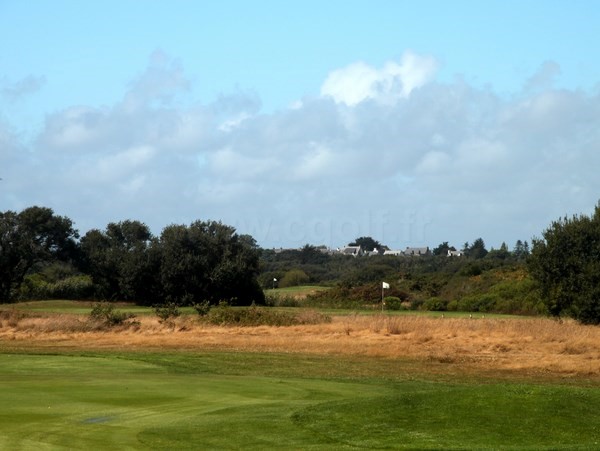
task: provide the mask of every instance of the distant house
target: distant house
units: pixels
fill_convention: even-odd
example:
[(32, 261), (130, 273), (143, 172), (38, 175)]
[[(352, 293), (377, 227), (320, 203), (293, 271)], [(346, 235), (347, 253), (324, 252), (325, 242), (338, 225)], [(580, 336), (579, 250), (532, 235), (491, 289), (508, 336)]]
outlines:
[(281, 248), (273, 248), (273, 251), (277, 254), (279, 254), (285, 252), (294, 251), (298, 249), (289, 248), (285, 248), (279, 247)]
[(371, 251), (367, 251), (366, 250), (365, 255), (369, 256), (373, 256), (384, 255), (384, 251), (377, 248), (375, 248)]
[(404, 255), (411, 256), (422, 256), (429, 255), (430, 251), (428, 247), (407, 247), (405, 251), (404, 250)]
[(384, 253), (384, 255), (401, 256), (405, 255), (404, 254), (404, 251), (400, 250), (385, 250)]
[(341, 254), (346, 255), (354, 256), (355, 257), (363, 255), (363, 251), (361, 246), (346, 246), (342, 248), (341, 247), (340, 252)]
[(450, 257), (460, 257), (464, 255), (463, 251), (455, 251), (457, 250), (451, 251), (453, 250), (448, 250), (447, 256)]

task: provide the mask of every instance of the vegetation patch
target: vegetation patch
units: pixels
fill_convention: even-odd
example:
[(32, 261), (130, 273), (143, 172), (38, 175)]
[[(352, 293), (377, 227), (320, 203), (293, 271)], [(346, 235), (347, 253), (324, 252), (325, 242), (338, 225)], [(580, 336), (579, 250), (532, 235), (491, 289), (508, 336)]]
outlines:
[(101, 302), (93, 305), (90, 315), (90, 320), (93, 322), (99, 323), (109, 327), (113, 326), (120, 325), (135, 318), (133, 314), (116, 310), (114, 304), (107, 302)]
[(218, 307), (212, 308), (204, 318), (208, 323), (216, 325), (253, 326), (288, 326), (327, 323), (331, 322), (331, 316), (312, 310), (305, 310), (294, 312), (276, 310), (269, 308), (252, 306), (248, 308), (233, 308), (225, 303), (221, 303)]

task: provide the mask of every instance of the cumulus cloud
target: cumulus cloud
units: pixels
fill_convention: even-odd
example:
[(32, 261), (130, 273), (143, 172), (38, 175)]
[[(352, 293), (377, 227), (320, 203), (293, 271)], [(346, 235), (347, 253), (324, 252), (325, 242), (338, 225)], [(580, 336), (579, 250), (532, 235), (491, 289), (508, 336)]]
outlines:
[(402, 57), (400, 63), (389, 61), (380, 69), (374, 68), (363, 62), (353, 63), (344, 68), (332, 71), (328, 76), (321, 89), (321, 94), (332, 97), (337, 103), (344, 103), (349, 106), (353, 106), (365, 100), (375, 100), (382, 103), (392, 103), (402, 98), (406, 98), (415, 88), (419, 88), (432, 79), (437, 69), (437, 62), (431, 57), (421, 56), (407, 51)]
[[(308, 243), (338, 246), (362, 235), (370, 235), (393, 247), (421, 244), (434, 246), (445, 240), (456, 246), (482, 236), (490, 246), (531, 238), (561, 214), (588, 211), (596, 204), (600, 185), (595, 169), (600, 165), (600, 95), (551, 87), (539, 73), (523, 84), (523, 91), (508, 98), (457, 79), (449, 84), (434, 81), (437, 64), (432, 58), (409, 53), (377, 70), (359, 62), (331, 72), (324, 81), (321, 96), (303, 98), (291, 108), (267, 114), (260, 112), (260, 100), (255, 93), (237, 91), (204, 105), (190, 100), (192, 86), (178, 61), (158, 52), (124, 94), (122, 100), (108, 107), (74, 106), (47, 116), (45, 127), (32, 148), (26, 149), (6, 127), (0, 127), (1, 164), (20, 173), (23, 183), (15, 192), (13, 204), (41, 203), (73, 218), (82, 230), (127, 218), (145, 220), (156, 232), (169, 223), (211, 218), (236, 225), (242, 233), (250, 233), (264, 246), (299, 246)], [(547, 66), (542, 72), (557, 73), (557, 67)]]

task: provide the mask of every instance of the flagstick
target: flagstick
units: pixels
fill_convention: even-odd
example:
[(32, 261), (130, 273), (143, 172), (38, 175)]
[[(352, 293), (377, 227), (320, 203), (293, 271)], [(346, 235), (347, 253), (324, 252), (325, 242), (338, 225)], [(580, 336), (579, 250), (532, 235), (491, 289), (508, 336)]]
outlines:
[(384, 286), (382, 282), (382, 287), (381, 292), (382, 290), (381, 303), (381, 310), (383, 314), (384, 308)]

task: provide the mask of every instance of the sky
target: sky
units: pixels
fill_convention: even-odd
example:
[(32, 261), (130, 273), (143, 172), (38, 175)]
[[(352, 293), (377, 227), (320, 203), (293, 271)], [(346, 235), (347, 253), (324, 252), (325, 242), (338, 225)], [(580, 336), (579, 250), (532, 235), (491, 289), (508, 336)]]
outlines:
[(600, 198), (600, 40), (600, 1), (336, 1), (140, 1), (0, 0), (0, 211), (18, 211), (34, 205), (52, 208), (56, 214), (69, 217), (82, 235), (93, 228), (104, 229), (108, 223), (131, 219), (145, 222), (157, 236), (166, 225), (216, 219), (254, 237), (261, 247), (342, 246), (361, 236), (370, 236), (393, 249), (449, 243), (457, 248), (482, 237), (488, 249), (538, 237), (558, 217), (591, 213)]

